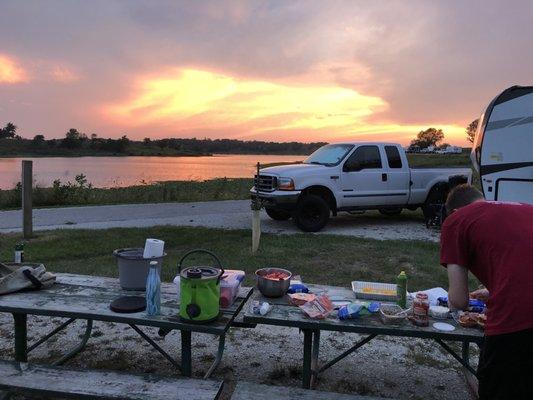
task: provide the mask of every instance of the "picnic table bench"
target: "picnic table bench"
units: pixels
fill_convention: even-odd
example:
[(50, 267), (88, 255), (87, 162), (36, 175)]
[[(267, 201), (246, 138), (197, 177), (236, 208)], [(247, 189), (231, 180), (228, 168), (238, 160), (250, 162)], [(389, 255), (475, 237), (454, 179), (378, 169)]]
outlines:
[(342, 394), (329, 392), (321, 392), (313, 390), (309, 390), (298, 388), (293, 388), (278, 386), (272, 386), (247, 382), (239, 382), (230, 400), (284, 400), (288, 399), (309, 400), (386, 400), (382, 398), (363, 396)]
[[(481, 330), (473, 328), (463, 328), (451, 320), (446, 321), (455, 326), (455, 330), (451, 332), (438, 331), (431, 326), (431, 322), (429, 327), (417, 327), (408, 322), (401, 325), (384, 325), (377, 315), (367, 316), (356, 319), (340, 321), (335, 314), (322, 320), (312, 319), (305, 316), (301, 310), (289, 303), (288, 296), (274, 299), (266, 298), (257, 291), (252, 295), (251, 300), (268, 301), (273, 307), (267, 315), (258, 315), (251, 312), (247, 306), (244, 312), (243, 322), (250, 323), (272, 325), (297, 328), (302, 330), (304, 335), (303, 352), (303, 373), (302, 384), (304, 388), (311, 388), (316, 377), (321, 373), (349, 355), (379, 335), (418, 338), (434, 340), (458, 361), (469, 371), (473, 374), (477, 373), (470, 364), (469, 355), (469, 346), (471, 342), (480, 346), (484, 339), (484, 334)], [(364, 334), (365, 337), (337, 357), (321, 366), (317, 365), (320, 345), (320, 331), (331, 331)], [(318, 293), (327, 292), (332, 301), (355, 301), (355, 295), (353, 291), (347, 288), (319, 285), (307, 285), (312, 293)], [(460, 356), (446, 341), (459, 342), (463, 345)]]
[(222, 388), (222, 382), (185, 378), (164, 377), (151, 374), (136, 374), (105, 371), (69, 369), (62, 367), (41, 366), (9, 361), (0, 361), (0, 389), (4, 389), (15, 393), (53, 397), (59, 396), (77, 399), (140, 400), (212, 400), (218, 398)]
[[(180, 320), (179, 315), (179, 305), (174, 285), (163, 282), (161, 290), (161, 315), (147, 316), (145, 312), (128, 314), (116, 313), (110, 310), (109, 305), (117, 297), (137, 295), (144, 296), (144, 292), (126, 291), (121, 288), (117, 279), (70, 274), (57, 274), (57, 283), (51, 287), (43, 290), (14, 293), (0, 297), (0, 312), (12, 313), (14, 318), (15, 340), (15, 361), (26, 362), (28, 353), (43, 343), (78, 319), (86, 320), (86, 328), (81, 342), (73, 349), (53, 363), (59, 366), (80, 352), (90, 338), (93, 320), (127, 324), (180, 371), (183, 376), (190, 377), (192, 373), (192, 353), (191, 336), (192, 332), (213, 334), (219, 337), (218, 351), (215, 360), (204, 376), (208, 378), (221, 361), (225, 343), (225, 335), (252, 292), (251, 288), (241, 288), (237, 299), (231, 307), (221, 310), (221, 317), (216, 321), (204, 324), (196, 324)], [(155, 327), (167, 330), (181, 330), (181, 359), (179, 363), (142, 330), (141, 326)], [(27, 315), (35, 315), (68, 318), (65, 322), (28, 347), (27, 340)]]

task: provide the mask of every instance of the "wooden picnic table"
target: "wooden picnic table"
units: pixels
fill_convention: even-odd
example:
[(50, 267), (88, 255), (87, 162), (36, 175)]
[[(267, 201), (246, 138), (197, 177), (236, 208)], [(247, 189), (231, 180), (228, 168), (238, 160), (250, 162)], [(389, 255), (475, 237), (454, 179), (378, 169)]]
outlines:
[[(121, 289), (118, 279), (70, 274), (57, 274), (57, 282), (50, 288), (34, 291), (27, 291), (0, 296), (0, 312), (12, 313), (14, 318), (15, 342), (15, 361), (25, 362), (29, 352), (78, 319), (87, 320), (85, 333), (80, 344), (56, 361), (54, 365), (60, 365), (81, 351), (90, 337), (93, 320), (127, 324), (149, 343), (185, 376), (190, 377), (192, 373), (192, 353), (191, 336), (193, 332), (213, 334), (219, 337), (219, 346), (217, 356), (205, 376), (207, 379), (219, 363), (223, 353), (226, 333), (252, 292), (251, 288), (241, 288), (237, 299), (231, 307), (221, 310), (221, 316), (217, 321), (204, 324), (198, 324), (182, 321), (179, 317), (179, 305), (174, 284), (163, 283), (161, 290), (161, 316), (147, 316), (145, 312), (127, 314), (112, 312), (108, 306), (115, 299), (122, 296), (144, 296), (144, 292), (128, 291)], [(140, 326), (157, 327), (167, 331), (174, 330), (181, 330), (181, 359), (179, 364), (145, 333), (141, 330)], [(30, 346), (27, 342), (27, 315), (35, 315), (67, 318), (68, 320)]]
[[(357, 319), (341, 320), (337, 318), (336, 312), (322, 320), (308, 318), (297, 306), (290, 305), (288, 296), (274, 299), (262, 296), (259, 291), (255, 291), (250, 300), (268, 301), (273, 307), (268, 314), (263, 316), (252, 313), (249, 307), (245, 307), (243, 321), (247, 323), (262, 324), (298, 328), (302, 330), (304, 335), (303, 352), (303, 388), (312, 388), (315, 379), (318, 375), (358, 349), (379, 335), (419, 338), (434, 340), (474, 375), (475, 371), (471, 366), (469, 360), (469, 343), (476, 343), (479, 347), (485, 338), (481, 330), (474, 328), (463, 328), (450, 318), (446, 322), (455, 326), (455, 330), (451, 332), (438, 331), (432, 327), (432, 323), (437, 321), (430, 319), (429, 327), (416, 327), (408, 321), (401, 325), (386, 325), (382, 323), (378, 315), (365, 316)], [(321, 331), (330, 331), (354, 333), (367, 335), (352, 347), (330, 361), (319, 367), (318, 360)], [(347, 288), (318, 285), (307, 285), (312, 293), (319, 293), (326, 292), (332, 301), (355, 301), (355, 295), (353, 291)], [(462, 354), (458, 355), (446, 342), (449, 341), (462, 343)]]

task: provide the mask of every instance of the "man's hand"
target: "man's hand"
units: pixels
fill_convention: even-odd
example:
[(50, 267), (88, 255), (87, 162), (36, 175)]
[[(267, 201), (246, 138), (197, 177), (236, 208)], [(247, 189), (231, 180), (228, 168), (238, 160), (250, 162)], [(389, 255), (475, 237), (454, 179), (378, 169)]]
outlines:
[(451, 309), (465, 310), (468, 306), (469, 300), (468, 277), (468, 271), (465, 267), (455, 264), (448, 264), (447, 267), (449, 282), (448, 301)]
[(481, 300), (482, 301), (487, 302), (489, 298), (489, 293), (488, 289), (484, 288), (481, 288), (470, 293), (470, 298), (473, 299)]

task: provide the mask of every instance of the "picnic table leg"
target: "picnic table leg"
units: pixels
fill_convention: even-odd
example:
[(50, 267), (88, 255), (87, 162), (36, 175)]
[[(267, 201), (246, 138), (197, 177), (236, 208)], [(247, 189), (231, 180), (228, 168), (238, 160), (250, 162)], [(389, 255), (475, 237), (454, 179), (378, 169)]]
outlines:
[(181, 330), (181, 371), (183, 376), (187, 377), (191, 377), (192, 373), (192, 362), (191, 339), (191, 331)]
[[(469, 390), (473, 398), (478, 398), (478, 380), (476, 376), (466, 368), (463, 368), (463, 373)], [(464, 362), (468, 365), (470, 365), (470, 353), (469, 355), (470, 342), (464, 341), (462, 344), (462, 358)]]
[(225, 334), (221, 334), (219, 338), (219, 344), (217, 353), (216, 357), (214, 361), (204, 376), (204, 379), (208, 379), (220, 363), (222, 358), (225, 346)]
[(318, 375), (318, 361), (320, 342), (320, 331), (318, 330), (314, 332), (312, 348), (311, 369), (311, 376), (310, 387), (314, 389)]
[(14, 322), (15, 338), (15, 360), (19, 362), (27, 362), (27, 315), (25, 314), (13, 313)]
[(305, 389), (309, 389), (311, 384), (312, 366), (312, 356), (313, 334), (313, 330), (303, 329), (304, 338), (303, 361), (303, 376), (302, 387)]
[(470, 361), (469, 352), (470, 342), (466, 341), (462, 342), (462, 357), (465, 362), (469, 365), (470, 365)]

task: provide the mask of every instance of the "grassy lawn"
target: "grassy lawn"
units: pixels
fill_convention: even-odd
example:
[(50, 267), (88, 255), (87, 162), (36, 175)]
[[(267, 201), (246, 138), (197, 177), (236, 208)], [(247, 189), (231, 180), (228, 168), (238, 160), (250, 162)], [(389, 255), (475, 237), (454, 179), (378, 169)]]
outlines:
[[(247, 284), (253, 284), (253, 272), (259, 268), (269, 266), (284, 267), (302, 276), (304, 282), (329, 284), (348, 287), (351, 280), (363, 280), (393, 282), (400, 271), (405, 270), (409, 277), (409, 290), (415, 290), (439, 286), (447, 287), (446, 271), (439, 265), (438, 258), (439, 249), (436, 243), (416, 241), (382, 241), (339, 236), (303, 234), (291, 235), (262, 235), (260, 254), (253, 257), (250, 253), (250, 230), (225, 230), (183, 227), (113, 229), (93, 231), (85, 230), (70, 230), (41, 232), (25, 246), (25, 260), (43, 262), (50, 271), (117, 277), (118, 272), (112, 252), (115, 248), (130, 247), (142, 247), (146, 237), (156, 237), (165, 240), (168, 255), (163, 267), (163, 279), (170, 282), (175, 275), (177, 261), (187, 251), (197, 248), (209, 249), (218, 254), (226, 268), (241, 269), (247, 271)], [(21, 240), (20, 235), (5, 235), (0, 238), (0, 260), (12, 260), (14, 244)], [(208, 256), (192, 257), (186, 261), (186, 265), (212, 265)], [(472, 281), (472, 288), (477, 283)]]

